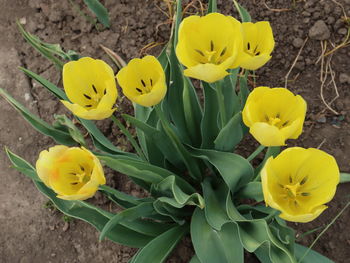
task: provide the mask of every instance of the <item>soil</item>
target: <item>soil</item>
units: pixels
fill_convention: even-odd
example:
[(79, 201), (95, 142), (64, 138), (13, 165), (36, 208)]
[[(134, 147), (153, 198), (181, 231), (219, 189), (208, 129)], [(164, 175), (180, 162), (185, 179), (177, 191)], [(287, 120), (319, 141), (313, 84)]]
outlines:
[[(60, 103), (41, 87), (24, 76), (16, 67), (23, 66), (60, 85), (60, 73), (54, 66), (24, 42), (16, 27), (15, 20), (19, 20), (28, 31), (51, 43), (60, 43), (66, 51), (70, 49), (85, 55), (103, 59), (113, 65), (98, 45), (102, 44), (115, 51), (126, 60), (145, 54), (157, 54), (163, 43), (168, 40), (170, 27), (166, 5), (161, 0), (138, 0), (102, 1), (110, 11), (111, 29), (96, 28), (75, 10), (69, 1), (40, 0), (0, 0), (0, 87), (5, 89), (35, 113), (45, 120), (51, 122), (54, 113), (67, 113)], [(344, 41), (349, 26), (342, 18), (345, 14), (350, 18), (350, 0), (278, 0), (270, 1), (248, 0), (240, 1), (250, 12), (254, 21), (267, 20), (271, 22), (276, 40), (276, 47), (270, 62), (256, 73), (256, 84), (273, 87), (284, 86), (284, 80), (306, 37), (308, 39), (288, 79), (288, 88), (304, 97), (308, 103), (308, 112), (303, 134), (297, 141), (290, 141), (289, 146), (318, 147), (335, 156), (342, 171), (349, 172), (350, 144), (350, 47), (343, 47), (333, 53), (331, 63), (336, 87), (331, 82), (330, 74), (324, 86), (323, 97), (328, 104), (336, 96), (336, 88), (340, 96), (331, 105), (332, 110), (327, 109), (321, 98), (321, 62), (316, 62), (322, 53), (321, 43), (327, 43), (328, 50)], [(106, 241), (98, 242), (98, 232), (86, 223), (75, 220), (65, 222), (62, 214), (45, 206), (47, 201), (35, 188), (31, 181), (11, 168), (4, 152), (0, 150), (0, 201), (0, 262), (28, 262), (127, 262), (136, 250)], [(30, 127), (4, 100), (0, 98), (0, 148), (6, 146), (32, 163), (36, 160), (38, 153), (54, 144), (52, 140), (44, 137)], [(336, 262), (343, 263), (350, 261), (350, 210), (347, 210), (316, 244), (315, 249)], [(316, 220), (307, 224), (292, 224), (299, 234), (326, 224), (340, 211), (349, 195), (350, 184), (339, 185), (335, 199), (329, 204), (329, 208)], [(167, 262), (177, 263), (188, 262), (194, 252), (188, 239), (179, 245)], [(140, 189), (131, 184), (124, 176), (118, 175), (108, 181), (117, 188), (136, 195), (140, 194)], [(237, 15), (230, 0), (221, 0), (218, 9), (225, 14)], [(301, 239), (303, 245), (309, 245), (319, 232), (317, 231)], [(107, 121), (100, 125), (104, 133), (117, 132)], [(244, 154), (257, 145), (253, 140), (249, 140), (244, 146)], [(193, 1), (194, 5), (187, 10), (192, 13), (200, 10), (198, 1)], [(124, 99), (120, 109), (130, 111), (130, 104)], [(105, 205), (107, 201), (98, 195), (93, 201)], [(160, 43), (156, 48), (144, 49), (150, 43)], [(115, 143), (122, 143), (124, 138), (114, 135)], [(250, 256), (246, 262), (256, 262)], [(109, 178), (114, 174), (108, 170)]]

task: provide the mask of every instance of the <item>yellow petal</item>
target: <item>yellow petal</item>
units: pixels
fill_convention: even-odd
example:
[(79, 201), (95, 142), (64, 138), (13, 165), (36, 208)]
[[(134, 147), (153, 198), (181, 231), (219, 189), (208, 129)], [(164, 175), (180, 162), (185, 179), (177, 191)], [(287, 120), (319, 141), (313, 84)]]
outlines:
[(250, 132), (253, 136), (261, 145), (268, 146), (281, 146), (285, 145), (285, 139), (286, 139), (281, 131), (276, 127), (272, 125), (270, 125), (266, 123), (260, 122), (258, 122), (253, 124), (250, 128)]
[(271, 58), (272, 57), (268, 54), (262, 54), (260, 55), (251, 57), (244, 54), (240, 61), (240, 67), (250, 70), (256, 70), (261, 67), (265, 65)]
[(206, 82), (211, 83), (215, 82), (230, 74), (223, 67), (219, 65), (209, 64), (200, 64), (198, 65), (193, 67), (187, 68), (189, 69), (184, 70), (184, 75), (193, 78), (202, 80)]
[(257, 114), (260, 110), (256, 108), (258, 102), (263, 96), (266, 92), (270, 90), (270, 89), (271, 88), (262, 86), (263, 87), (258, 87), (253, 90), (249, 95), (246, 102), (245, 106), (242, 112), (243, 120), (244, 124), (249, 127), (255, 123), (255, 122), (259, 122), (261, 120), (261, 116)]
[(306, 223), (312, 221), (318, 217), (324, 210), (328, 208), (327, 206), (323, 205), (314, 209), (312, 212), (304, 214), (296, 214), (298, 215), (290, 214), (284, 212), (279, 215), (282, 219), (293, 222)]
[(61, 100), (62, 103), (75, 115), (81, 118), (89, 120), (101, 120), (110, 117), (116, 109), (112, 109), (113, 104), (109, 107), (104, 103), (103, 103), (97, 108), (91, 110), (87, 110), (83, 107), (77, 104), (72, 104), (67, 101)]

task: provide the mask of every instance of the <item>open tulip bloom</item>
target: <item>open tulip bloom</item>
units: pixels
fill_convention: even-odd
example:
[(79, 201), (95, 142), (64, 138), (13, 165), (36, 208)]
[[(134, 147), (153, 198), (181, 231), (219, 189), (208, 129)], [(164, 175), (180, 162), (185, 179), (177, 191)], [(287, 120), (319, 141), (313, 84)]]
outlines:
[[(350, 174), (340, 173), (335, 158), (321, 150), (296, 147), (279, 150), (291, 139), (297, 139), (302, 133), (307, 107), (305, 100), (287, 89), (263, 87), (249, 88), (247, 78), (250, 72), (262, 66), (270, 59), (274, 44), (272, 30), (268, 22), (251, 23), (249, 13), (234, 0), (243, 22), (216, 12), (216, 0), (209, 0), (208, 15), (182, 18), (181, 1), (177, 0), (177, 10), (171, 39), (158, 58), (151, 56), (131, 59), (127, 65), (114, 52), (106, 51), (113, 59), (119, 70), (116, 77), (111, 67), (101, 60), (85, 57), (63, 63), (63, 90), (29, 70), (22, 69), (26, 74), (39, 82), (59, 99), (74, 114), (75, 122), (65, 116), (58, 116), (53, 126), (33, 114), (0, 87), (0, 94), (37, 130), (55, 140), (58, 145), (41, 152), (35, 167), (7, 149), (7, 153), (14, 167), (32, 179), (37, 188), (63, 213), (89, 223), (101, 231), (100, 240), (107, 238), (115, 242), (140, 249), (131, 259), (131, 263), (163, 263), (181, 238), (189, 234), (195, 253), (190, 263), (244, 263), (244, 250), (254, 254), (262, 263), (328, 263), (333, 262), (316, 252), (295, 243), (295, 232), (285, 221), (308, 223), (327, 211), (327, 205), (333, 198), (338, 183), (350, 181)], [(107, 185), (101, 163), (118, 172), (126, 175), (146, 193), (143, 197), (136, 197)], [(122, 149), (129, 148), (108, 139), (114, 137), (101, 132), (92, 120), (101, 120), (110, 117), (136, 151), (128, 152)], [(113, 115), (118, 94), (115, 77), (124, 95), (133, 103), (134, 116), (121, 111), (118, 117)], [(246, 158), (238, 154), (237, 147), (249, 132), (261, 145)], [(92, 198), (98, 190), (111, 201), (109, 212), (91, 203), (87, 199)], [(133, 135), (122, 123), (121, 117), (136, 131)], [(52, 45), (46, 45), (41, 49), (34, 46), (46, 55)], [(189, 77), (200, 80), (196, 88)], [(63, 58), (73, 58), (67, 53)], [(54, 48), (51, 55), (58, 54)], [(85, 141), (87, 134), (92, 138)], [(198, 89), (203, 89), (199, 96)]]
[(107, 118), (111, 116), (115, 110), (113, 107), (116, 101), (118, 95), (113, 71), (111, 67), (101, 60), (96, 60), (88, 57), (84, 57), (76, 61), (72, 61), (65, 64), (63, 68), (63, 83), (66, 94), (70, 101), (62, 100), (62, 103), (75, 115), (84, 119), (95, 120), (99, 120)]

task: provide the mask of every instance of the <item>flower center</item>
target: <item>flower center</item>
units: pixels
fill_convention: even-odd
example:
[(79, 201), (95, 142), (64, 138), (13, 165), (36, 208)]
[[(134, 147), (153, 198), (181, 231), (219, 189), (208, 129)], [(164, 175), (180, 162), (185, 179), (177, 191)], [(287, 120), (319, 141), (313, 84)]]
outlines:
[(149, 81), (145, 81), (144, 79), (141, 79), (140, 82), (141, 85), (138, 87), (136, 87), (136, 91), (141, 95), (150, 93), (153, 88), (153, 79), (151, 78), (150, 77)]
[(226, 54), (227, 48), (228, 47), (224, 47), (222, 50), (218, 50), (218, 49), (212, 40), (210, 42), (209, 49), (204, 51), (203, 51), (199, 49), (195, 49), (196, 52), (200, 55), (200, 59), (199, 63), (204, 64), (208, 63), (217, 65), (222, 63), (224, 59), (224, 55)]
[(249, 42), (247, 42), (247, 44), (245, 48), (245, 52), (251, 56), (259, 56), (261, 53), (258, 48), (258, 45), (256, 45), (253, 49), (253, 45)]
[(86, 104), (83, 106), (87, 109), (92, 109), (96, 108), (103, 96), (106, 95), (107, 92), (105, 88), (103, 92), (98, 92), (98, 91), (94, 84), (92, 84), (91, 91), (87, 94), (85, 93), (82, 95), (86, 98), (85, 99), (89, 100), (88, 104)]
[(304, 177), (300, 182), (294, 182), (292, 177), (290, 175), (289, 177), (289, 183), (285, 185), (278, 185), (283, 189), (282, 192), (282, 197), (287, 200), (292, 201), (295, 206), (298, 206), (298, 199), (301, 197), (305, 197), (310, 195), (310, 193), (308, 192), (304, 192), (302, 188), (302, 185), (306, 182), (307, 178), (308, 177)]
[(91, 175), (87, 174), (84, 167), (80, 165), (79, 164), (79, 169), (77, 169), (77, 172), (70, 173), (70, 174), (75, 176), (75, 178), (69, 183), (72, 185), (83, 184), (87, 183), (90, 179)]
[(269, 124), (275, 126), (280, 129), (286, 126), (287, 124), (288, 126), (289, 121), (283, 121), (281, 118), (279, 113), (277, 113), (274, 117), (266, 115), (265, 116), (265, 121)]

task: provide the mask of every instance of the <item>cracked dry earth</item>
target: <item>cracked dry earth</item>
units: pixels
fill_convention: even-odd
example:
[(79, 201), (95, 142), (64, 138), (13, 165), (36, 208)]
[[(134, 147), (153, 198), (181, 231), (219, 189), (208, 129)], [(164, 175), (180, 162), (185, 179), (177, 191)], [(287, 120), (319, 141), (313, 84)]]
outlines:
[[(33, 112), (48, 122), (53, 122), (53, 113), (67, 113), (60, 103), (38, 85), (27, 78), (18, 70), (18, 66), (24, 66), (60, 85), (60, 72), (22, 40), (15, 25), (15, 18), (19, 20), (28, 31), (51, 43), (59, 43), (67, 50), (72, 49), (82, 54), (104, 59), (112, 64), (99, 47), (101, 43), (115, 51), (127, 60), (139, 55), (145, 46), (153, 42), (164, 43), (169, 35), (168, 19), (160, 9), (167, 11), (162, 0), (108, 0), (102, 1), (109, 9), (112, 24), (111, 28), (98, 30), (77, 13), (68, 0), (0, 0), (0, 87), (5, 89)], [(350, 15), (350, 0), (297, 0), (294, 8), (292, 0), (239, 0), (251, 13), (254, 20), (267, 20), (271, 22), (276, 40), (276, 47), (271, 61), (257, 73), (257, 85), (284, 86), (284, 79), (306, 38), (308, 39), (289, 77), (288, 87), (294, 92), (301, 94), (308, 102), (308, 113), (303, 135), (296, 141), (292, 141), (289, 146), (315, 147), (319, 146), (336, 157), (342, 171), (350, 172), (350, 47), (341, 48), (333, 54), (330, 62), (339, 96), (331, 105), (332, 110), (326, 109), (320, 95), (320, 74), (321, 62), (316, 63), (322, 52), (321, 43), (327, 43), (328, 48), (341, 43), (345, 38), (348, 26), (342, 17)], [(88, 224), (76, 220), (65, 222), (61, 213), (45, 207), (46, 200), (35, 188), (29, 179), (12, 169), (2, 149), (6, 146), (34, 164), (39, 152), (53, 145), (53, 140), (42, 136), (23, 120), (1, 97), (0, 100), (0, 263), (62, 262), (127, 262), (136, 250), (106, 241), (98, 243), (98, 232)], [(341, 217), (317, 243), (315, 249), (338, 263), (350, 262), (350, 210), (347, 210)], [(326, 224), (341, 210), (350, 191), (350, 184), (340, 185), (335, 199), (329, 204), (329, 208), (316, 220), (307, 224), (292, 224), (299, 234)], [(113, 176), (112, 172), (107, 170), (111, 185), (134, 195), (142, 195), (142, 191), (121, 175)], [(188, 262), (194, 252), (188, 239), (179, 245), (167, 262), (183, 263)], [(117, 144), (122, 145), (124, 140), (108, 122), (99, 125), (104, 132), (115, 134), (110, 137)], [(334, 85), (328, 83), (331, 79), (330, 74), (324, 88), (323, 97), (328, 104), (336, 95)], [(218, 1), (220, 12), (236, 15), (231, 0)], [(246, 156), (257, 144), (249, 138), (239, 149)], [(108, 201), (98, 194), (93, 201), (98, 204), (108, 206)], [(301, 239), (304, 245), (311, 244), (318, 232)], [(130, 111), (131, 106), (125, 99), (121, 104), (121, 110)], [(156, 55), (162, 46), (147, 50), (147, 53)], [(257, 262), (253, 257), (247, 256), (246, 262)], [(196, 12), (192, 6), (188, 11)], [(183, 1), (186, 6), (190, 1)]]

